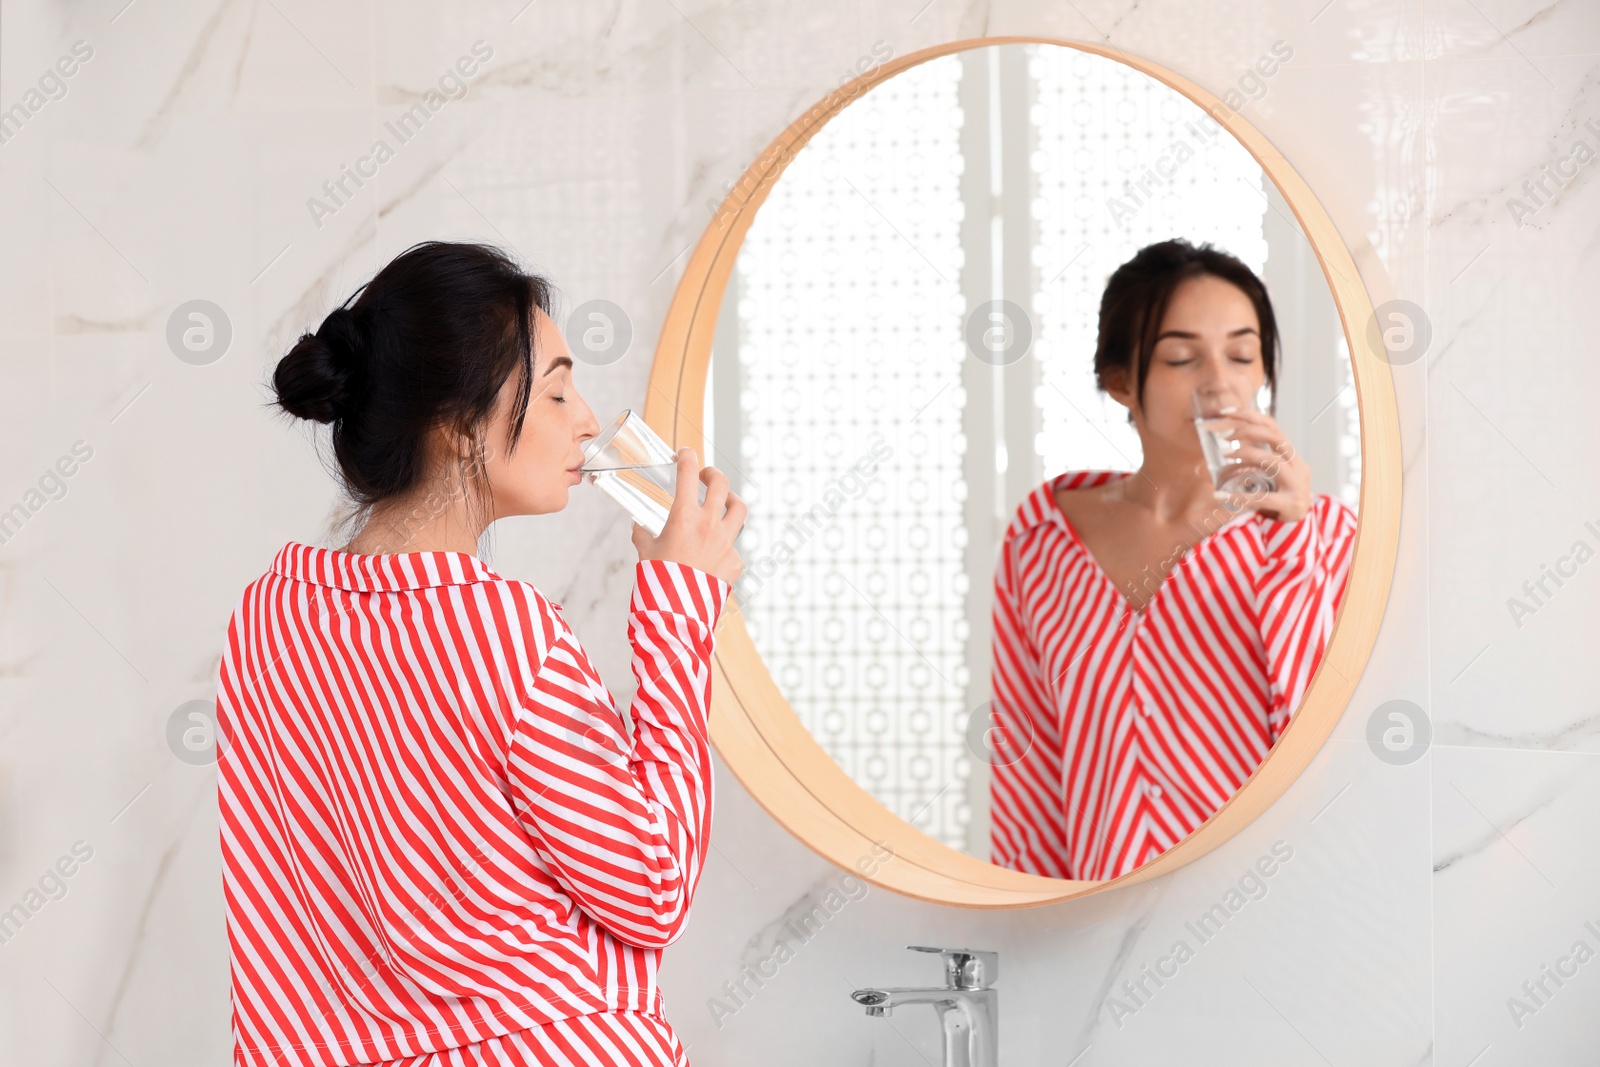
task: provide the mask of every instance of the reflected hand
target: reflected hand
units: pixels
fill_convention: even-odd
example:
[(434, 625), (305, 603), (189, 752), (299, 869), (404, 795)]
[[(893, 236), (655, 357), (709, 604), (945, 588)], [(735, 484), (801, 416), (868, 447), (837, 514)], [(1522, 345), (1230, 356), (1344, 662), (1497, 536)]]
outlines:
[(1240, 445), (1232, 458), (1242, 467), (1263, 471), (1274, 479), (1277, 489), (1267, 494), (1230, 493), (1219, 490), (1216, 498), (1235, 508), (1251, 508), (1272, 519), (1289, 522), (1299, 521), (1309, 512), (1311, 504), (1311, 472), (1272, 416), (1264, 412), (1240, 410), (1208, 419), (1207, 424), (1216, 431), (1228, 434)]

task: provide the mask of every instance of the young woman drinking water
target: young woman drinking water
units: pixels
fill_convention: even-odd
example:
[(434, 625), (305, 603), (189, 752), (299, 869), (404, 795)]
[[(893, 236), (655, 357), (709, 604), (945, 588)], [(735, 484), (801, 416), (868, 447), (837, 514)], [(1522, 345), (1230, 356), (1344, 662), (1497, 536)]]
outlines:
[(557, 604), (528, 583), (501, 577), (473, 553), (493, 520), (561, 511), (598, 423), (572, 382), (573, 363), (549, 313), (549, 286), (489, 247), (428, 242), (403, 252), (277, 363), (273, 382), (282, 411), (332, 425), (332, 447), (360, 529), (338, 550), (289, 542), (245, 593), (229, 624), (219, 688), (219, 790), (236, 1065), (382, 1064), (388, 1066), (684, 1064), (682, 1048), (663, 1017), (656, 976), (662, 950), (682, 933), (708, 844), (712, 800), (707, 728), (714, 627), (742, 564), (732, 545), (747, 512), (723, 474), (679, 450), (677, 498), (659, 537), (634, 526), (638, 561), (628, 623), (636, 681), (631, 742), (616, 706)]
[[(1095, 366), (1098, 386), (1128, 410), (1144, 453), (1137, 472), (1071, 470), (1048, 479), (1023, 502), (1006, 532), (995, 579), (993, 668), (992, 860), (1013, 869), (1069, 879), (1109, 879), (1137, 868), (1193, 831), (1235, 793), (1277, 740), (1303, 695), (1331, 634), (1353, 551), (1356, 515), (1339, 500), (1310, 492), (1310, 471), (1270, 414), (1251, 410), (1259, 389), (1277, 383), (1277, 330), (1266, 288), (1242, 261), (1208, 246), (1173, 240), (1146, 247), (1112, 274), (1102, 298)], [(1276, 488), (1256, 495), (1217, 493), (1195, 431), (1197, 405), (1215, 430), (1239, 443), (1238, 463), (1271, 474)]]

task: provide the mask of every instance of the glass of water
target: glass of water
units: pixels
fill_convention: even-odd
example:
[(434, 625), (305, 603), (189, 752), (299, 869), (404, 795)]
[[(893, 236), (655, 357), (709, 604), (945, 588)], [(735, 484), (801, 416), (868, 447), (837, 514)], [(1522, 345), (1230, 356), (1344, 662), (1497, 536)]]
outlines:
[[(585, 460), (580, 473), (624, 508), (634, 521), (658, 536), (663, 529), (676, 491), (676, 454), (632, 408), (626, 408), (600, 432), (582, 446)], [(704, 503), (706, 488), (703, 483), (698, 486), (700, 503)]]
[[(1243, 466), (1235, 456), (1241, 445), (1239, 441), (1222, 436), (1206, 427), (1207, 421), (1225, 414), (1218, 406), (1218, 401), (1197, 391), (1193, 396), (1194, 422), (1209, 473), (1217, 490), (1245, 496), (1256, 497), (1275, 491), (1276, 483), (1272, 476), (1259, 468)], [(1247, 410), (1259, 411), (1253, 396), (1246, 399)], [(1244, 505), (1229, 501), (1225, 506), (1234, 511), (1241, 510)]]

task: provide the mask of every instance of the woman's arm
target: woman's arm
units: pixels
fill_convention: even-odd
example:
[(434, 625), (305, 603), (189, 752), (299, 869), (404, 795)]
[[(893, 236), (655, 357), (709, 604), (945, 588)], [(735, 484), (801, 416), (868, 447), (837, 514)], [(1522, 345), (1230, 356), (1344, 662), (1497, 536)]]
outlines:
[(974, 755), (991, 763), (991, 862), (1016, 870), (1059, 878), (1070, 878), (1066, 836), (1066, 814), (1061, 790), (1063, 753), (1053, 703), (1038, 653), (1022, 615), (1015, 558), (1015, 541), (1005, 542), (996, 571), (993, 613), (992, 723)]
[(707, 728), (715, 625), (732, 587), (727, 581), (684, 564), (657, 559), (638, 562), (628, 628), (637, 687), (631, 707), (636, 733), (631, 747), (615, 704), (559, 612), (553, 612), (555, 637), (535, 676), (530, 698), (517, 711), (507, 770), (520, 820), (541, 856), (579, 906), (620, 940), (643, 947), (663, 947), (680, 936), (708, 845), (712, 791)]
[(1316, 496), (1305, 516), (1296, 522), (1267, 521), (1263, 525), (1263, 563), (1257, 583), (1257, 622), (1267, 659), (1271, 690), (1267, 721), (1274, 741), (1280, 735), (1303, 696), (1328, 643), (1347, 582), (1356, 529), (1356, 515), (1347, 505), (1327, 495)]

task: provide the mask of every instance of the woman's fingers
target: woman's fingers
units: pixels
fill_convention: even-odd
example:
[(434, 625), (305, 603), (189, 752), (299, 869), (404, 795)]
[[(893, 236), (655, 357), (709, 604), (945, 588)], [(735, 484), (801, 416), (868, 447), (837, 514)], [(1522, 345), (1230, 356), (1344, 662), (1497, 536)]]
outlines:
[(1294, 459), (1278, 449), (1255, 444), (1242, 444), (1233, 454), (1232, 459), (1242, 466), (1258, 468), (1274, 474), (1293, 467)]
[(1309, 511), (1310, 496), (1302, 487), (1285, 485), (1280, 482), (1273, 490), (1265, 492), (1233, 492), (1218, 490), (1213, 496), (1234, 511), (1247, 508), (1292, 521), (1301, 517)]
[(1272, 492), (1251, 494), (1217, 491), (1216, 498), (1234, 511), (1250, 509), (1281, 521), (1297, 521), (1309, 511), (1309, 469), (1274, 418), (1265, 412), (1239, 411), (1207, 420), (1207, 427), (1237, 443), (1229, 459), (1241, 469), (1261, 471), (1271, 476), (1276, 484)]
[(709, 510), (711, 515), (720, 519), (724, 511), (726, 500), (730, 493), (730, 482), (726, 474), (714, 467), (707, 467), (700, 471), (700, 480), (704, 482), (707, 488), (705, 501), (701, 506)]
[(747, 513), (747, 507), (737, 494), (731, 492), (727, 493), (727, 510), (723, 518), (724, 524), (731, 525), (735, 538), (743, 527)]
[(1292, 447), (1282, 429), (1275, 424), (1234, 422), (1231, 416), (1207, 420), (1207, 428), (1229, 439), (1241, 442), (1252, 442), (1271, 446), (1276, 445), (1287, 446), (1292, 452)]
[(1294, 483), (1301, 481), (1302, 469), (1308, 477), (1309, 472), (1282, 430), (1271, 416), (1260, 412), (1242, 412), (1208, 421), (1235, 443), (1230, 459), (1238, 464), (1267, 471), (1275, 477)]
[(1266, 493), (1231, 493), (1219, 491), (1215, 494), (1217, 499), (1235, 512), (1247, 509), (1253, 510), (1282, 521), (1297, 521), (1307, 513), (1307, 506), (1297, 495), (1279, 490)]
[(694, 506), (697, 496), (693, 475), (698, 468), (698, 456), (692, 447), (686, 446), (679, 449), (676, 456), (676, 481), (674, 498), (669, 508), (669, 516)]

